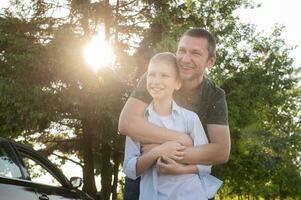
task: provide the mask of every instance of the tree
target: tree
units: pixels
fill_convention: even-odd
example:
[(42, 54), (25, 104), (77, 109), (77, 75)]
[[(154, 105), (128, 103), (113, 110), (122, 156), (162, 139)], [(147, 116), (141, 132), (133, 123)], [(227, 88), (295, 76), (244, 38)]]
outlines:
[[(0, 20), (0, 93), (0, 132), (1, 136), (14, 138), (22, 135), (32, 143), (40, 142), (47, 144), (43, 152), (49, 155), (60, 150), (62, 160), (68, 159), (68, 154), (75, 154), (81, 160), (74, 162), (83, 167), (84, 191), (95, 197), (99, 195), (104, 199), (117, 198), (118, 173), (123, 157), (123, 138), (117, 134), (117, 124), (119, 113), (134, 84), (130, 79), (135, 79), (145, 71), (148, 60), (155, 52), (170, 51), (175, 52), (178, 38), (184, 31), (193, 26), (204, 27), (215, 35), (218, 43), (216, 67), (207, 74), (226, 91), (229, 110), (232, 147), (230, 162), (225, 165), (214, 167), (214, 174), (224, 180), (224, 185), (219, 194), (220, 198), (239, 196), (240, 197), (296, 199), (300, 196), (300, 189), (294, 186), (300, 184), (300, 133), (300, 91), (289, 54), (291, 49), (281, 38), (281, 27), (276, 27), (273, 33), (268, 37), (261, 36), (252, 25), (238, 23), (239, 19), (233, 16), (233, 11), (242, 6), (253, 7), (249, 1), (152, 1), (148, 0), (116, 1), (83, 1), (79, 0), (51, 1), (35, 0), (23, 3), (11, 1), (12, 8), (2, 13)], [(113, 67), (95, 72), (83, 61), (82, 48), (97, 32), (100, 27), (104, 28), (106, 38), (115, 47), (116, 61)], [(97, 191), (95, 184), (95, 175), (101, 175), (102, 191)], [(65, 9), (66, 15), (59, 14), (61, 9)], [(136, 66), (136, 75), (132, 75)]]

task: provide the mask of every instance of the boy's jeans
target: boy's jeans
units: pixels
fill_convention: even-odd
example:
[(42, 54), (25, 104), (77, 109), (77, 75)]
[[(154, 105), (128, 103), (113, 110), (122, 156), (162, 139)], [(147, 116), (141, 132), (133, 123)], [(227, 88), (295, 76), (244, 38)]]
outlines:
[[(125, 182), (124, 195), (123, 200), (139, 200), (140, 184), (140, 177), (135, 180), (131, 179), (127, 177), (125, 177)], [(210, 199), (208, 200), (214, 200), (214, 198)]]
[(140, 177), (135, 180), (131, 179), (127, 177), (125, 177), (125, 182), (124, 195), (123, 200), (137, 200), (139, 199), (140, 185)]

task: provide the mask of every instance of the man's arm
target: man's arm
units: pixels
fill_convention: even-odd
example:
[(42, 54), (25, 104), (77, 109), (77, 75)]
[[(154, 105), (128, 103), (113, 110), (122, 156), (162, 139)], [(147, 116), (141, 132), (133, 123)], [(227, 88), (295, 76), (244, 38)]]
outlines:
[(208, 97), (211, 103), (210, 103), (206, 112), (207, 114), (207, 119), (206, 123), (208, 136), (210, 141), (210, 144), (203, 145), (195, 148), (188, 148), (186, 153), (187, 157), (184, 158), (184, 161), (190, 163), (198, 163), (210, 165), (222, 164), (228, 161), (230, 154), (230, 148), (231, 144), (230, 139), (230, 132), (228, 124), (228, 110), (226, 100), (225, 91), (216, 88), (213, 96)]
[(144, 117), (144, 112), (147, 107), (146, 103), (136, 98), (130, 97), (127, 101), (120, 115), (118, 129), (121, 134), (129, 136), (143, 143), (163, 143), (169, 141), (177, 141), (186, 146), (192, 146), (192, 141), (190, 137), (185, 134), (173, 131), (157, 126), (146, 121)]
[(185, 153), (184, 159), (180, 162), (194, 164), (199, 164), (197, 163), (212, 165), (221, 164), (227, 162), (229, 158), (230, 152), (230, 148), (231, 144), (230, 139), (230, 133), (228, 125), (227, 125), (208, 124), (207, 127), (208, 133), (210, 140), (210, 144), (206, 144), (198, 147), (194, 147), (186, 148)]

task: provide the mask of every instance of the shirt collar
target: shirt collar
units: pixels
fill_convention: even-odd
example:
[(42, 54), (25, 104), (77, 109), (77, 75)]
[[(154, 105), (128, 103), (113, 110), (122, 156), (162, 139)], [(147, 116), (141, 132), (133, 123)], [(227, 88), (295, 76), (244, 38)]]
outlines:
[[(151, 116), (155, 114), (155, 115), (159, 115), (154, 111), (153, 103), (151, 102), (146, 109), (145, 114), (145, 116), (150, 116), (151, 114)], [(172, 104), (172, 116), (176, 115), (174, 114), (179, 114), (180, 112), (180, 108), (173, 99)]]
[(172, 104), (172, 113), (178, 113), (179, 115), (180, 112), (180, 108), (173, 99)]

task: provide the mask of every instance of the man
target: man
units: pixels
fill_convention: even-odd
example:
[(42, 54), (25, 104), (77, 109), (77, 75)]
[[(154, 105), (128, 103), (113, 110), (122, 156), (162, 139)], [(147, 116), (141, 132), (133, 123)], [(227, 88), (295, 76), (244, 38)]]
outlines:
[[(184, 33), (180, 39), (176, 55), (181, 78), (183, 82), (180, 90), (176, 92), (174, 98), (178, 104), (197, 113), (202, 123), (211, 144), (209, 144), (198, 147), (192, 147), (192, 140), (185, 134), (162, 128), (149, 123), (144, 118), (144, 112), (151, 99), (145, 88), (145, 78), (142, 79), (135, 90), (127, 101), (121, 113), (119, 121), (119, 129), (120, 133), (131, 137), (143, 143), (161, 143), (172, 140), (177, 141), (187, 146), (182, 163), (196, 164), (200, 163), (204, 164), (213, 165), (219, 164), (227, 162), (230, 154), (230, 133), (228, 125), (228, 114), (226, 101), (224, 91), (218, 87), (204, 75), (205, 70), (212, 68), (216, 60), (215, 45), (215, 41), (212, 35), (206, 30), (199, 28), (193, 28)], [(138, 199), (139, 195), (139, 182), (126, 178), (124, 200), (131, 199), (131, 200)], [(166, 169), (160, 169), (161, 172), (168, 173), (169, 168), (167, 164)]]

